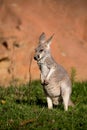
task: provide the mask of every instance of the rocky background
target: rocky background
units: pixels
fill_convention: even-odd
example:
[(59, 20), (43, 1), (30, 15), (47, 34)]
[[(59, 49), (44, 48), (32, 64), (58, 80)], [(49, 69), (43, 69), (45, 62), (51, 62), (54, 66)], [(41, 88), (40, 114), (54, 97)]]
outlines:
[(64, 66), (69, 73), (70, 75), (71, 71), (71, 67), (75, 68), (76, 72), (76, 80), (81, 80), (79, 81), (87, 80), (87, 1), (85, 0), (72, 0), (74, 1), (66, 0), (0, 0), (0, 85), (3, 86), (1, 85), (7, 86), (12, 83), (19, 83), (17, 84), (29, 82), (29, 80), (39, 79), (39, 72), (38, 67), (36, 63), (33, 59), (34, 49), (37, 46), (38, 42), (38, 38), (41, 33), (44, 32), (48, 35), (46, 36), (49, 37), (54, 33), (53, 44), (52, 42), (51, 51), (53, 56), (57, 62)]

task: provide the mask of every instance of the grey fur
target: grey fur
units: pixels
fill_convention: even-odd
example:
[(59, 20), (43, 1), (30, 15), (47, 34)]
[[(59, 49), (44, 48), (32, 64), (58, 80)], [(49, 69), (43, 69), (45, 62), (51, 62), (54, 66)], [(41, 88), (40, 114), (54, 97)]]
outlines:
[(39, 40), (39, 44), (37, 48), (35, 49), (35, 53), (34, 58), (37, 62), (38, 65), (41, 72), (41, 83), (43, 86), (43, 88), (45, 92), (47, 98), (48, 108), (51, 109), (53, 108), (53, 104), (56, 105), (60, 104), (59, 103), (59, 97), (61, 96), (63, 100), (65, 112), (66, 110), (67, 112), (69, 104), (70, 105), (74, 105), (73, 104), (70, 99), (71, 94), (72, 90), (71, 82), (67, 72), (62, 66), (55, 62), (55, 61), (52, 56), (50, 52), (50, 46), (53, 36), (53, 35), (47, 40), (46, 41), (46, 37), (45, 33), (42, 33), (40, 36)]

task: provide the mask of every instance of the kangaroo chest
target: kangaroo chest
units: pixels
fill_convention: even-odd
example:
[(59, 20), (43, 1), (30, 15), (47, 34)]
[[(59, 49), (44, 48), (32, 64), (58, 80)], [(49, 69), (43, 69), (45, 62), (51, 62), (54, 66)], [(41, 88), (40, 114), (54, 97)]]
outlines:
[(49, 71), (48, 67), (47, 67), (46, 63), (43, 63), (39, 64), (39, 65), (41, 72), (41, 74), (45, 77), (46, 77)]

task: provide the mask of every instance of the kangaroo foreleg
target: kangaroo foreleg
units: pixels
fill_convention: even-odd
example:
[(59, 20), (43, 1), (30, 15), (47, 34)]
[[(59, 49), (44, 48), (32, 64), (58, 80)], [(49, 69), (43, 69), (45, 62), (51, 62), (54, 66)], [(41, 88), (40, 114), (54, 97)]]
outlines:
[(50, 76), (51, 76), (55, 69), (54, 68), (53, 66), (49, 71), (45, 79), (45, 83), (49, 83)]

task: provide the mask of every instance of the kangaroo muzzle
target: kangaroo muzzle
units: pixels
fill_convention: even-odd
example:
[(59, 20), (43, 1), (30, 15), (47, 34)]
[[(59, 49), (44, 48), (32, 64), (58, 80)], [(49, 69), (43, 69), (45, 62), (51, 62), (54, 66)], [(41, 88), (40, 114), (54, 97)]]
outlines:
[(34, 60), (38, 60), (37, 61), (40, 59), (39, 55), (35, 55), (37, 56), (34, 56)]

